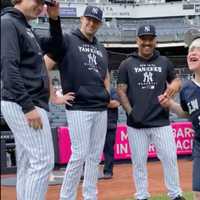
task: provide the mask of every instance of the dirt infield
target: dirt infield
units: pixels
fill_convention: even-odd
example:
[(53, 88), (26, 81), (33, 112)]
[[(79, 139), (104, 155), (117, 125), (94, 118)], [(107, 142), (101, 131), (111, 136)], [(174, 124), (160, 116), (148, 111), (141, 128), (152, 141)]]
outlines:
[[(112, 180), (101, 180), (98, 182), (99, 194), (99, 200), (124, 200), (133, 196), (135, 190), (132, 179), (132, 171), (131, 164), (116, 164), (114, 170), (114, 176)], [(152, 162), (148, 162), (149, 182), (149, 190), (153, 197), (154, 196), (167, 191), (164, 186), (163, 175), (161, 165), (159, 161), (154, 161)], [(180, 175), (181, 185), (183, 191), (191, 191), (191, 180), (192, 162), (186, 159), (182, 159), (178, 161)], [(1, 200), (13, 200), (16, 198), (15, 193), (15, 187), (1, 187)], [(50, 186), (47, 195), (47, 200), (59, 200), (59, 194), (60, 186)], [(81, 193), (81, 188), (82, 184), (80, 184), (79, 189), (78, 200), (82, 200)]]

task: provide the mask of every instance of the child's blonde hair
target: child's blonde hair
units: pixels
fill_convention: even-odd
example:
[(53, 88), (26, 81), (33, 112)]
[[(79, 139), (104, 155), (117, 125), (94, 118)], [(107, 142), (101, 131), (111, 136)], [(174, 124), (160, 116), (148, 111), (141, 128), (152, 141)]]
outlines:
[(190, 44), (189, 51), (190, 51), (195, 48), (200, 48), (200, 37), (192, 41), (191, 46)]

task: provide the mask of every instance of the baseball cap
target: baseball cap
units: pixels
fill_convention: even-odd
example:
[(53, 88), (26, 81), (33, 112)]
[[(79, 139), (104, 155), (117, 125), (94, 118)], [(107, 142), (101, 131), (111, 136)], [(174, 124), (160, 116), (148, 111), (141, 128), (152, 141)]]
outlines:
[(90, 17), (95, 19), (101, 22), (102, 22), (103, 15), (103, 11), (99, 8), (95, 6), (87, 6), (84, 12), (84, 15), (82, 16)]
[(189, 29), (185, 34), (184, 37), (184, 41), (188, 47), (189, 46), (191, 46), (189, 45), (193, 42), (192, 41), (198, 38), (200, 38), (200, 29), (191, 28), (193, 29)]
[(152, 25), (143, 25), (141, 26), (140, 26), (138, 30), (137, 35), (139, 37), (143, 36), (148, 35), (156, 37), (156, 31), (154, 26)]

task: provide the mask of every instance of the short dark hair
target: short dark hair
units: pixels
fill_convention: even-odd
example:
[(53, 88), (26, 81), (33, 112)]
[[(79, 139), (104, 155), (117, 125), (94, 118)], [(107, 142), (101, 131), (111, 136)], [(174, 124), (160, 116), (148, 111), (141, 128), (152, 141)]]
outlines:
[(13, 5), (12, 3), (11, 0), (1, 0), (1, 9), (8, 7), (14, 6)]

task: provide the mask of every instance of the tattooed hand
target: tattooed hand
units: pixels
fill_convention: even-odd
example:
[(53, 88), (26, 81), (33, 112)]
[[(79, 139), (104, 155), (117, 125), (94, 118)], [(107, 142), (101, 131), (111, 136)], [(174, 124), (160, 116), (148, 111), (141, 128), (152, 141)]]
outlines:
[(120, 99), (121, 104), (125, 111), (126, 111), (128, 115), (132, 112), (132, 108), (130, 104), (129, 100), (127, 96), (127, 85), (125, 84), (118, 84), (117, 88), (117, 92)]

